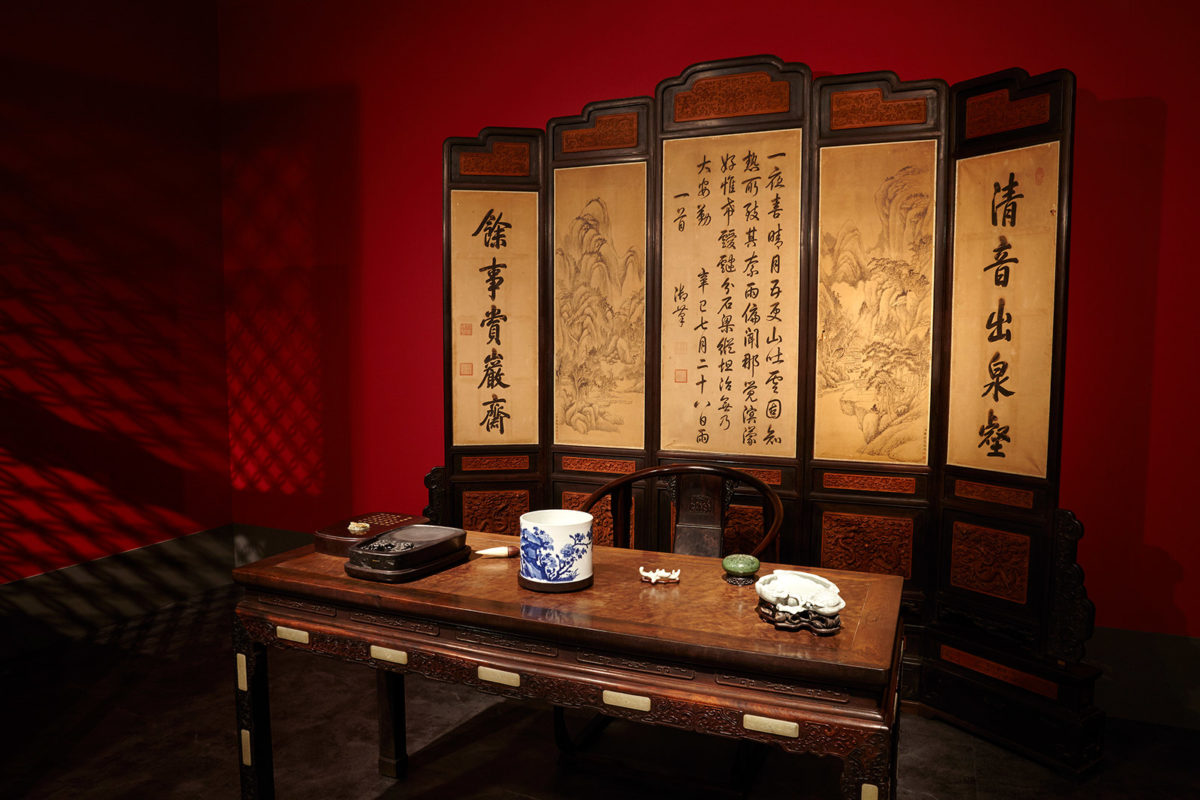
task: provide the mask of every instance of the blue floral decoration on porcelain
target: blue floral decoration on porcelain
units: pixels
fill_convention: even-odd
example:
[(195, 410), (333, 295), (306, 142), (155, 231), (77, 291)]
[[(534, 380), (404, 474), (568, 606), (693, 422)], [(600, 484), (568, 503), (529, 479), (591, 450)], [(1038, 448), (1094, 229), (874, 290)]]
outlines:
[(571, 534), (570, 540), (556, 553), (552, 537), (540, 528), (533, 526), (529, 528), (522, 528), (520, 546), (521, 550), (520, 575), (528, 579), (558, 583), (578, 580), (578, 562), (592, 547), (592, 534), (590, 526), (586, 532)]

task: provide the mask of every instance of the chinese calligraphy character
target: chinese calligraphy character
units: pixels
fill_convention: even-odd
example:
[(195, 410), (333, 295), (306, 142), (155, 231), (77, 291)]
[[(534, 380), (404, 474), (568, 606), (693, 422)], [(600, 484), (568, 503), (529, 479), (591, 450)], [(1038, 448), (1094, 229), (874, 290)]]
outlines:
[(995, 260), (990, 264), (984, 267), (985, 272), (995, 267), (994, 280), (994, 285), (1000, 287), (1008, 287), (1010, 275), (1010, 264), (1019, 263), (1019, 259), (1007, 255), (1011, 245), (1005, 236), (1000, 235), (998, 246), (993, 249)]
[(493, 304), (488, 312), (486, 312), (479, 326), (488, 328), (488, 338), (486, 344), (494, 343), (498, 345), (501, 344), (500, 337), (500, 323), (509, 319)]
[(486, 408), (484, 419), (479, 424), (488, 432), (497, 429), (502, 436), (504, 432), (504, 420), (511, 416), (504, 409), (505, 398), (501, 398), (493, 393), (491, 401), (485, 401), (481, 404)]
[(507, 229), (511, 228), (511, 223), (502, 222), (503, 211), (498, 215), (494, 214), (494, 209), (489, 209), (472, 235), (472, 237), (478, 236), (482, 231), (484, 235), (484, 246), (499, 249), (507, 246), (506, 233)]
[(510, 388), (509, 384), (505, 383), (503, 379), (503, 355), (493, 347), (490, 355), (484, 357), (484, 374), (477, 388), (483, 388), (486, 384), (486, 388), (491, 389), (498, 387), (505, 388)]
[(998, 301), (998, 306), (997, 311), (990, 314), (987, 321), (988, 335), (988, 341), (993, 342), (1002, 340), (1007, 341), (1012, 341), (1012, 331), (1005, 328), (1004, 326), (1011, 323), (1012, 319), (1012, 314), (1004, 312), (1005, 300), (1001, 297)]
[(1000, 353), (996, 352), (991, 359), (988, 366), (988, 372), (990, 380), (985, 386), (981, 397), (986, 397), (991, 394), (994, 402), (998, 402), (1002, 395), (1006, 397), (1014, 395), (1014, 391), (1007, 389), (1003, 386), (1009, 379), (1006, 375), (1009, 363), (1000, 359)]
[(995, 182), (992, 202), (991, 223), (994, 228), (998, 224), (1002, 227), (1016, 227), (1017, 221), (1017, 205), (1016, 200), (1025, 196), (1016, 192), (1019, 183), (1015, 179), (1015, 174), (1010, 171), (1007, 184), (1003, 188), (999, 182)]
[(507, 264), (497, 263), (496, 259), (493, 255), (492, 264), (479, 268), (480, 272), (486, 273), (486, 279), (487, 289), (491, 300), (495, 301), (497, 292), (500, 286), (504, 281), (501, 271), (507, 268)]
[(770, 190), (785, 188), (782, 173), (778, 165), (774, 165), (767, 178), (767, 188)]
[(1003, 458), (1007, 456), (1003, 451), (1004, 442), (1011, 443), (1011, 439), (1008, 434), (1010, 426), (1006, 425), (1001, 426), (993, 409), (989, 409), (987, 423), (979, 428), (979, 436), (982, 437), (977, 447), (988, 446), (990, 451), (986, 455), (990, 457), (998, 457)]

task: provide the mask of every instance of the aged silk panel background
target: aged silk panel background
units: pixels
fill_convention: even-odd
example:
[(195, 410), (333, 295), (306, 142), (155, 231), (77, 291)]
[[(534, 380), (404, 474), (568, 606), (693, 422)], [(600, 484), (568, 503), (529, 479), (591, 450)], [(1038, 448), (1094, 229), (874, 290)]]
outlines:
[(920, 141), (825, 148), (821, 150), (815, 404), (814, 409), (814, 458), (911, 464), (927, 464), (932, 353), (936, 199), (936, 141)]
[(644, 447), (646, 348), (646, 164), (636, 163), (563, 169), (555, 170), (554, 231), (554, 303), (555, 307), (554, 410), (555, 444), (634, 448)]

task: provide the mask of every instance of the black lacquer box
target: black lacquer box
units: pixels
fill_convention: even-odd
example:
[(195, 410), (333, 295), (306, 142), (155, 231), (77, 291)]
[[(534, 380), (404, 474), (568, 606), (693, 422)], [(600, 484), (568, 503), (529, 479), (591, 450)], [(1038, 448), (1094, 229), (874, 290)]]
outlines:
[(345, 572), (352, 577), (391, 583), (410, 581), (465, 561), (470, 556), (470, 548), (465, 544), (466, 533), (463, 529), (436, 525), (412, 525), (383, 533), (369, 540), (350, 547)]

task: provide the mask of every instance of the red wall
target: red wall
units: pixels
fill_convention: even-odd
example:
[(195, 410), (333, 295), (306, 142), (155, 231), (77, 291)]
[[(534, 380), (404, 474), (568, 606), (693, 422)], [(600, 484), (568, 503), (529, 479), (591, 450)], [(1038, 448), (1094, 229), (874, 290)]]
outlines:
[[(1035, 73), (1066, 66), (1079, 76), (1062, 501), (1086, 523), (1080, 555), (1101, 625), (1200, 636), (1200, 572), (1192, 498), (1200, 439), (1192, 410), (1200, 385), (1191, 357), (1189, 317), (1197, 282), (1188, 245), (1198, 165), (1190, 152), (1199, 119), (1187, 79), (1196, 65), (1197, 11), (1185, 3), (1017, 2), (964, 12), (964, 5), (804, 4), (628, 3), (578, 9), (529, 2), (402, 5), (390, 2), (109, 3), (61, 0), (8, 10), (0, 41), (7, 82), (0, 108), (0, 405), (0, 579), (8, 580), (233, 521), (306, 530), (353, 511), (421, 508), (424, 473), (441, 462), (441, 142), (488, 125), (542, 126), (549, 117), (576, 113), (588, 101), (653, 93), (655, 83), (698, 61), (762, 53), (808, 63), (818, 75), (888, 68), (907, 80), (939, 76), (951, 82), (1016, 65)], [(212, 107), (218, 73), (222, 110)]]
[[(698, 61), (763, 53), (809, 64), (817, 75), (892, 68), (903, 79), (940, 77), (952, 82), (1017, 65), (1034, 74), (1065, 66), (1079, 77), (1062, 505), (1077, 512), (1087, 530), (1079, 552), (1100, 625), (1200, 636), (1200, 567), (1193, 497), (1199, 439), (1192, 409), (1200, 389), (1192, 358), (1190, 318), (1197, 288), (1190, 237), (1198, 173), (1192, 148), (1199, 120), (1190, 80), (1198, 28), (1194, 4), (1111, 2), (1013, 2), (1001, 4), (765, 3), (761, 4), (613, 2), (582, 6), (529, 2), (445, 4), (238, 2), (220, 4), (221, 96), (247, 103), (333, 91), (353, 98), (354, 151), (328, 157), (358, 164), (357, 191), (341, 199), (357, 208), (356, 260), (347, 263), (345, 307), (331, 313), (348, 321), (349, 502), (337, 510), (418, 509), (426, 502), (422, 476), (442, 460), (441, 361), (441, 142), (447, 136), (473, 136), (482, 126), (543, 126), (551, 116), (576, 114), (587, 101), (651, 94), (657, 82)], [(239, 521), (272, 522), (250, 499), (239, 506)]]
[(215, 33), (217, 16), (211, 4), (91, 3), (83, 1), (11, 5), (0, 28), (0, 231), (0, 583), (226, 524), (230, 518), (229, 465), (220, 239)]

